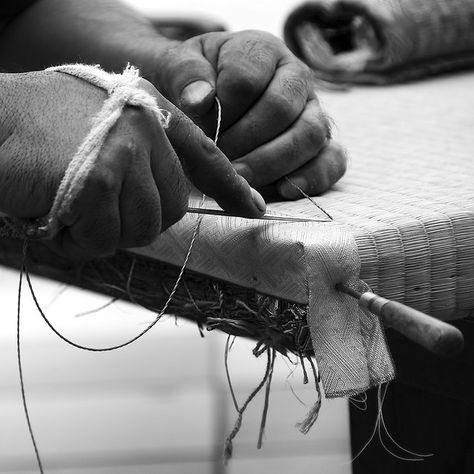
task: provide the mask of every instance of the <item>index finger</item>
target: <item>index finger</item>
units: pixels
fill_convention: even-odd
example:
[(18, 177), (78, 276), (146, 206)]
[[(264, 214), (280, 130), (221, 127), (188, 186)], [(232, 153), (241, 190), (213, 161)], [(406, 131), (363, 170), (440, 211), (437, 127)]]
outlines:
[(211, 139), (206, 136), (203, 131), (181, 112), (174, 108), (169, 125), (165, 131), (182, 164), (184, 171), (191, 181), (199, 190), (215, 199), (222, 208), (230, 213), (244, 217), (260, 217), (265, 211), (266, 205), (262, 197), (255, 189), (251, 188), (245, 179), (238, 175), (231, 163)]

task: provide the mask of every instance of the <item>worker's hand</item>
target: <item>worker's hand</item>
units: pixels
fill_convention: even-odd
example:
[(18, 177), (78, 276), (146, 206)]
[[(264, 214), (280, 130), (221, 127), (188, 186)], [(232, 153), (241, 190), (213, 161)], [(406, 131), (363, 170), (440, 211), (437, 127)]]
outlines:
[[(143, 80), (142, 86), (156, 97), (160, 107), (171, 112), (170, 127), (165, 130), (144, 110), (128, 106), (109, 134), (101, 151), (97, 162), (69, 214), (59, 216), (63, 229), (54, 239), (52, 245), (64, 254), (75, 257), (101, 256), (112, 253), (119, 247), (141, 246), (150, 243), (159, 233), (181, 218), (187, 209), (188, 187), (183, 168), (192, 182), (205, 193), (215, 198), (224, 209), (237, 214), (255, 217), (263, 213), (265, 205), (261, 197), (235, 171), (227, 159), (201, 130), (158, 93), (151, 84)], [(45, 71), (18, 75), (0, 75), (3, 116), (0, 123), (0, 211), (20, 218), (37, 218), (47, 214), (53, 202), (58, 186), (71, 159), (91, 127), (91, 118), (101, 109), (106, 96), (105, 91), (74, 77), (62, 73)]]
[(314, 84), (310, 70), (287, 49), (283, 42), (269, 34), (257, 31), (247, 31), (238, 33), (211, 33), (193, 38), (183, 43), (173, 43), (160, 55), (159, 66), (156, 71), (156, 83), (164, 94), (202, 127), (210, 136), (214, 132), (216, 120), (215, 97), (220, 99), (223, 109), (222, 134), (217, 144), (233, 163), (240, 174), (246, 178), (252, 186), (260, 187), (274, 183), (281, 197), (292, 199), (301, 197), (301, 193), (283, 177), (287, 176), (307, 193), (313, 195), (325, 191), (343, 175), (346, 167), (346, 159), (341, 147), (331, 140), (329, 122), (321, 108), (314, 91)]

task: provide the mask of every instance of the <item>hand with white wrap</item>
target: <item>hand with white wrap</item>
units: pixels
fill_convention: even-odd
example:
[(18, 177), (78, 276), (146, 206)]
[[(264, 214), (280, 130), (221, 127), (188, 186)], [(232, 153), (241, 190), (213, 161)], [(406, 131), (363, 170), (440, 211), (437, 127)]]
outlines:
[[(119, 248), (145, 245), (149, 243), (162, 231), (182, 217), (187, 210), (188, 186), (183, 170), (194, 184), (205, 193), (213, 197), (228, 211), (245, 216), (256, 217), (265, 211), (264, 201), (235, 171), (227, 159), (208, 137), (181, 112), (168, 101), (148, 82), (142, 79), (139, 85), (155, 98), (160, 108), (169, 111), (172, 117), (166, 130), (146, 111), (141, 108), (126, 106), (121, 116), (106, 138), (96, 164), (88, 176), (83, 189), (68, 212), (58, 216), (62, 229), (50, 244), (58, 251), (72, 257), (90, 257), (107, 255)], [(105, 91), (85, 81), (60, 72), (44, 71), (24, 74), (0, 74), (1, 88), (5, 93), (1, 98), (4, 113), (0, 131), (0, 211), (21, 218), (40, 218), (49, 212), (59, 185), (71, 159), (91, 128), (92, 119), (100, 110), (107, 96)]]

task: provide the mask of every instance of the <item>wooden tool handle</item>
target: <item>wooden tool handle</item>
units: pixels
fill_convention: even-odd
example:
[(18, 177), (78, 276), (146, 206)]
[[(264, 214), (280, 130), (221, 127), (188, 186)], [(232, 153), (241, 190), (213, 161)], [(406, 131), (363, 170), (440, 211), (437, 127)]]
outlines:
[(400, 303), (389, 300), (370, 292), (365, 292), (360, 296), (359, 305), (364, 308), (381, 317), (385, 324), (393, 328), (411, 340), (422, 346), (435, 354), (447, 357), (453, 357), (457, 355), (463, 350), (464, 340), (462, 333), (455, 327), (412, 308), (404, 305)]

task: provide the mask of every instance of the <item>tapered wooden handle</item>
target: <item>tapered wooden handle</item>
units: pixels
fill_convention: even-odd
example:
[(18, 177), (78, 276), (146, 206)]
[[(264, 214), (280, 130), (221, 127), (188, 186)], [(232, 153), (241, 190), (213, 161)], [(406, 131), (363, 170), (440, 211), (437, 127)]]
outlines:
[(427, 349), (435, 354), (447, 357), (453, 357), (457, 355), (462, 351), (464, 344), (464, 339), (462, 333), (455, 327), (412, 308), (397, 302), (392, 301), (370, 292), (364, 292), (359, 299), (359, 305), (364, 308), (381, 317), (385, 325), (393, 328), (411, 340)]

